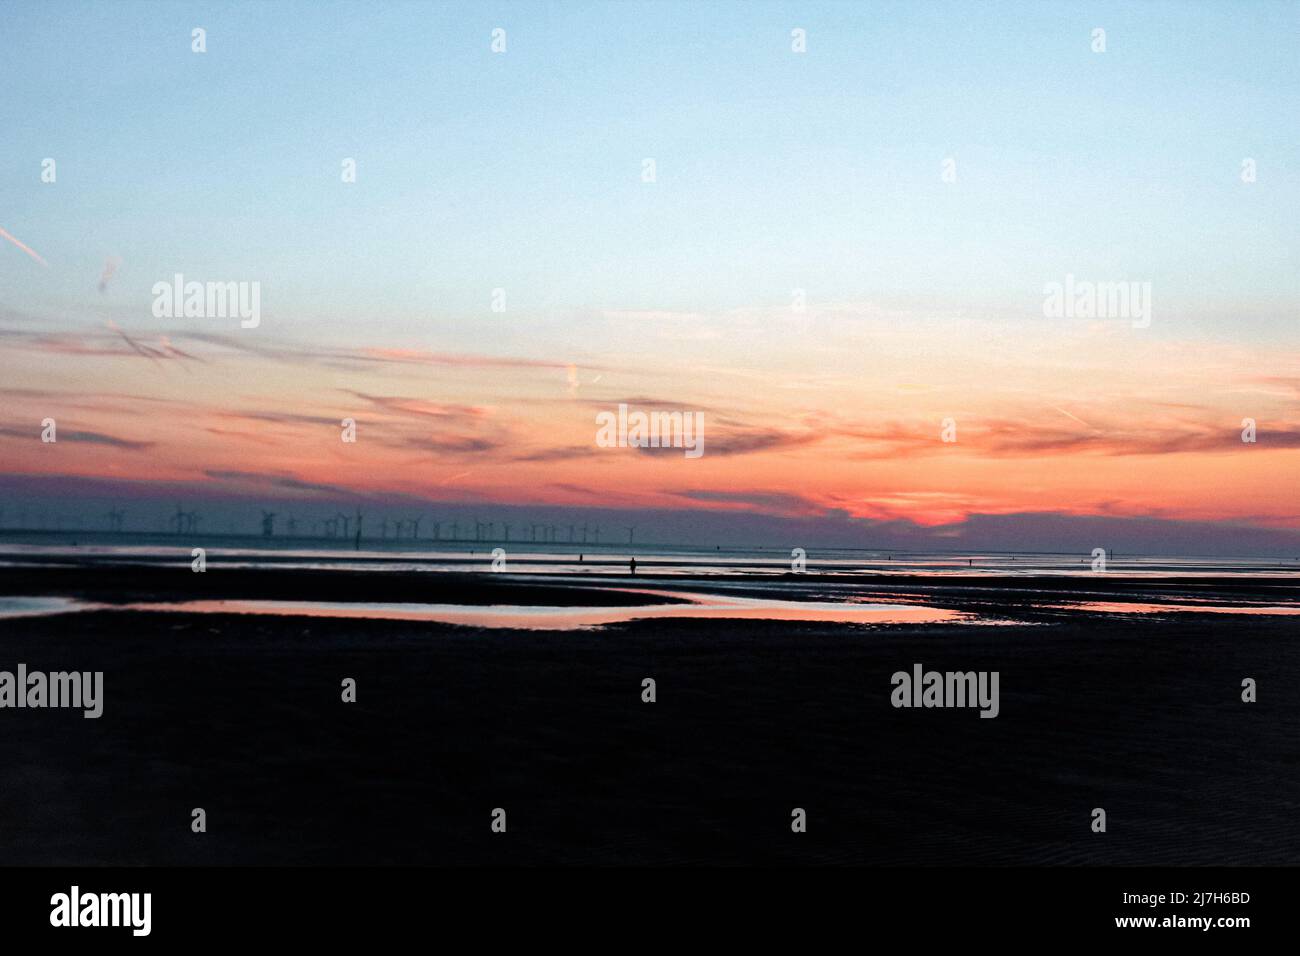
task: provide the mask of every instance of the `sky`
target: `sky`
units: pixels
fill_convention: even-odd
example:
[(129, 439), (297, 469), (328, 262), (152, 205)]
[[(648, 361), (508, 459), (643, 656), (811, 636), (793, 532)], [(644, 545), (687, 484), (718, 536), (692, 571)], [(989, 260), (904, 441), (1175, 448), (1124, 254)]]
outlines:
[[(1128, 549), (1288, 553), (1300, 546), (1300, 344), (1298, 3), (985, 3), (37, 4), (0, 1), (0, 131), (0, 487), (10, 507), (89, 523), (112, 501), (130, 501), (128, 527), (154, 528), (182, 497), (251, 529), (263, 503), (308, 515), (364, 504), (373, 513), (514, 515), (519, 520), (642, 522), (666, 535), (781, 545), (788, 534), (844, 545), (1083, 548), (1122, 539)], [(595, 416), (618, 407), (703, 413), (706, 452), (599, 447)], [(259, 283), (260, 317), (155, 315), (155, 284), (186, 281)], [(1067, 278), (1149, 288), (1148, 316), (1045, 316), (1045, 288)], [(57, 421), (58, 441), (41, 442), (43, 419)], [(356, 442), (340, 440), (342, 419), (356, 421)]]

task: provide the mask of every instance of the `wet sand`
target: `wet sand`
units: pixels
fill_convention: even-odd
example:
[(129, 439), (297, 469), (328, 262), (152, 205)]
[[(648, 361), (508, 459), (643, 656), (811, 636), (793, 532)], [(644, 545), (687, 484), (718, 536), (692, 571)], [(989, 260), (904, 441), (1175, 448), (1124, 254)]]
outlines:
[[(68, 711), (0, 710), (0, 858), (10, 864), (361, 864), (601, 863), (1132, 864), (1300, 863), (1300, 830), (1293, 824), (1300, 792), (1300, 664), (1294, 618), (1180, 614), (1152, 619), (1053, 612), (1027, 626), (890, 626), (722, 620), (659, 620), (567, 633), (495, 630), (411, 622), (114, 612), (0, 621), (0, 668), (104, 670), (105, 711), (98, 721)], [(890, 707), (890, 674), (918, 663), (940, 670), (999, 670), (1000, 716), (981, 720), (974, 709), (919, 710)], [(793, 807), (808, 810), (808, 833), (789, 832)], [(1258, 703), (1240, 701), (1242, 677), (1259, 681)], [(207, 810), (208, 833), (189, 832), (193, 807)], [(494, 807), (507, 809), (508, 833), (489, 831)], [(1090, 811), (1107, 810), (1108, 833), (1090, 832)], [(358, 681), (358, 702), (340, 702), (342, 678)], [(0, 591), (32, 594), (29, 584), (0, 576)], [(443, 578), (463, 602), (487, 594)], [(640, 700), (645, 676), (657, 680), (657, 703)], [(287, 599), (291, 588), (241, 584)], [(396, 582), (363, 587), (367, 600)], [(516, 584), (479, 580), (488, 590)]]
[(1300, 600), (1300, 575), (1192, 577), (1127, 576), (1122, 574), (1064, 575), (822, 574), (709, 575), (592, 573), (548, 576), (476, 572), (319, 569), (225, 567), (211, 560), (206, 573), (193, 573), (186, 561), (170, 566), (64, 559), (65, 564), (0, 567), (0, 595), (73, 597), (107, 604), (220, 599), (355, 602), (388, 602), (618, 607), (662, 603), (673, 598), (629, 593), (628, 589), (706, 590), (795, 600), (876, 599), (920, 603), (957, 610), (1037, 612), (1055, 599), (1073, 601), (1135, 600), (1180, 603), (1190, 598), (1240, 604), (1278, 604)]
[(58, 567), (0, 567), (0, 595), (73, 597), (106, 604), (215, 599), (454, 603), (472, 605), (499, 603), (565, 606), (622, 606), (660, 602), (673, 599), (647, 598), (605, 585), (598, 579), (567, 583), (536, 581), (504, 574), (326, 570), (306, 570), (275, 568), (224, 568), (212, 564), (206, 573), (194, 573), (186, 562), (178, 567), (136, 566), (116, 564), (99, 566), (69, 565)]

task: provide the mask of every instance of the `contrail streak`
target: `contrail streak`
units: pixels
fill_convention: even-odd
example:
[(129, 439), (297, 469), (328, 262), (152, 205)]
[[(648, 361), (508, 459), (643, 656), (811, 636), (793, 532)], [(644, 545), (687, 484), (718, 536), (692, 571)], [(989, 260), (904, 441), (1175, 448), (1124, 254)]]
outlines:
[(1052, 406), (1055, 410), (1081, 424), (1089, 428), (1094, 428), (1090, 424), (1084, 421), (1077, 416), (1059, 407)]
[(46, 268), (49, 268), (49, 264), (36, 252), (0, 227), (0, 236), (7, 240), (29, 255), (34, 260)]

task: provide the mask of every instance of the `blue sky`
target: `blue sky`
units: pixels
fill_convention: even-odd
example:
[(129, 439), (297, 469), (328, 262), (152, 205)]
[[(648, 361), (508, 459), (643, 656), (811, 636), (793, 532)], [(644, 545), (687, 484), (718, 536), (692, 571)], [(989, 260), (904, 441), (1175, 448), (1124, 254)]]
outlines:
[[(8, 4), (1, 6), (7, 91), (0, 103), (0, 224), (40, 251), (53, 267), (43, 275), (18, 255), (0, 257), (3, 304), (62, 317), (90, 304), (128, 322), (143, 313), (151, 283), (178, 271), (197, 278), (259, 279), (278, 330), (339, 337), (363, 313), (376, 340), (417, 342), (432, 322), (454, 338), (462, 321), (485, 313), (491, 288), (506, 287), (511, 308), (544, 320), (604, 309), (720, 310), (782, 304), (800, 287), (815, 301), (905, 300), (1033, 314), (1044, 282), (1067, 273), (1153, 281), (1164, 305), (1213, 326), (1231, 312), (1237, 333), (1293, 338), (1298, 286), (1294, 213), (1300, 193), (1295, 50), (1300, 4), (1262, 3), (722, 4)], [(111, 302), (96, 295), (93, 282), (108, 255), (123, 261)], [(34, 188), (44, 156), (58, 159), (58, 185)], [(1243, 156), (1257, 159), (1260, 181), (1246, 188), (1237, 176)], [(357, 158), (358, 183), (339, 183), (341, 158)], [(808, 30), (808, 54), (791, 54), (789, 31)], [(191, 27), (208, 30), (208, 53), (190, 52)], [(940, 183), (940, 161), (957, 158), (958, 184)], [(489, 52), (490, 30), (507, 29), (508, 53)], [(1089, 50), (1092, 27), (1107, 29), (1107, 53)], [(656, 159), (659, 182), (640, 182), (642, 158)]]

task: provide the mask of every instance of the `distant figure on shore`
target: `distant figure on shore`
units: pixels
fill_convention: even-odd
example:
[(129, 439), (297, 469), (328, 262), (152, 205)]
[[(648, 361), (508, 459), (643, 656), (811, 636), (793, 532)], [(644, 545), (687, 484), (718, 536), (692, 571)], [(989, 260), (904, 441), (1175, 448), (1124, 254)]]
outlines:
[(579, 558), (579, 562), (582, 563), (584, 559), (584, 555), (580, 553)]
[(636, 561), (634, 556), (630, 560), (630, 571), (633, 576), (636, 574)]

